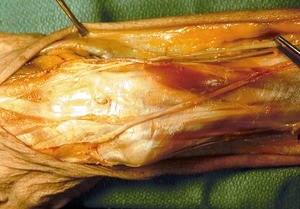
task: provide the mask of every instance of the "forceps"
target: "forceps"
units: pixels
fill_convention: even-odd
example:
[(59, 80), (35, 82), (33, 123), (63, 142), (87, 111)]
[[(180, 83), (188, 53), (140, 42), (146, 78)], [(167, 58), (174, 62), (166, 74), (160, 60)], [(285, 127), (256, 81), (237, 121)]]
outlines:
[(299, 49), (284, 38), (282, 36), (278, 36), (275, 40), (278, 44), (278, 46), (277, 48), (294, 62), (299, 68), (300, 66), (300, 51)]

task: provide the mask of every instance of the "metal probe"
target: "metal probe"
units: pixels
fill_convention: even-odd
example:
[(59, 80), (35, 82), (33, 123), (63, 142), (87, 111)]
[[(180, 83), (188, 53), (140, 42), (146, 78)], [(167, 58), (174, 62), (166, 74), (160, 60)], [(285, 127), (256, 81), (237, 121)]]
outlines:
[(80, 22), (78, 20), (71, 11), (68, 7), (64, 1), (65, 0), (56, 0), (59, 5), (63, 10), (69, 18), (73, 23), (77, 29), (81, 36), (84, 36), (90, 32), (84, 27), (84, 25)]

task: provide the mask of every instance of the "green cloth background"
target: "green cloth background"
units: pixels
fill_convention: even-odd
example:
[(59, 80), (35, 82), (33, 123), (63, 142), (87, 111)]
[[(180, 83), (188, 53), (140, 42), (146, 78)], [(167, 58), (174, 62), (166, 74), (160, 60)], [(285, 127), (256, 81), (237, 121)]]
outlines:
[[(271, 209), (276, 208), (300, 209), (300, 167), (290, 167), (288, 168), (246, 169), (213, 172), (204, 174), (184, 176), (164, 176), (144, 181), (132, 181), (109, 178), (105, 178), (97, 184), (95, 188), (88, 193), (70, 203), (65, 209), (70, 208), (267, 208)], [(182, 0), (65, 0), (79, 20), (86, 22), (109, 21), (117, 21), (156, 17), (224, 11), (239, 10), (281, 8), (300, 8), (300, 0)], [(32, 32), (48, 33), (71, 24), (54, 0), (0, 0), (0, 31), (17, 33)]]

